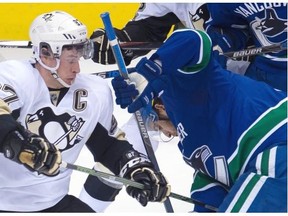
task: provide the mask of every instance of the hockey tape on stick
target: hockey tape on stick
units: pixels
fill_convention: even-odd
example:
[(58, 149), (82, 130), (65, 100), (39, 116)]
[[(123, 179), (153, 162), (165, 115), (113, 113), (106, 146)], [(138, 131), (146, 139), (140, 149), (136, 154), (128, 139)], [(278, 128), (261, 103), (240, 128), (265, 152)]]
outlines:
[[(92, 73), (92, 75), (96, 75), (101, 77), (105, 79), (106, 78), (113, 78), (120, 75), (120, 74), (119, 70), (113, 70), (109, 71), (105, 71)], [(127, 69), (129, 73), (136, 72), (136, 68), (132, 67), (133, 68), (127, 68)]]
[[(143, 189), (146, 187), (142, 184), (135, 181), (120, 177), (107, 173), (88, 168), (79, 165), (67, 163), (67, 162), (62, 161), (61, 166), (63, 168), (79, 171), (91, 175), (95, 176), (99, 178), (103, 178), (121, 183), (126, 186), (129, 186), (141, 189)], [(208, 209), (216, 212), (218, 209), (215, 207), (208, 205), (197, 200), (196, 200), (174, 193), (171, 192), (169, 196), (170, 197), (183, 201), (202, 206)]]
[(110, 17), (108, 12), (107, 12), (100, 15), (102, 19), (103, 23), (105, 27), (106, 34), (107, 36), (111, 47), (117, 64), (119, 69), (120, 75), (126, 79), (129, 79), (128, 74), (128, 72), (122, 55), (120, 47), (116, 38), (116, 34), (115, 33), (111, 22)]
[[(110, 43), (110, 41), (117, 42), (109, 45), (111, 46), (111, 47), (119, 69), (120, 75), (126, 79), (129, 79), (128, 73), (122, 54), (120, 47), (116, 38), (116, 35), (110, 19), (110, 16), (108, 12), (104, 13), (103, 12), (100, 16), (102, 20), (105, 27), (106, 34)], [(140, 133), (146, 151), (149, 158), (154, 165), (156, 169), (156, 170), (160, 171), (154, 152), (144, 121), (142, 116), (140, 110), (137, 110), (134, 114)], [(164, 201), (164, 205), (167, 212), (174, 212), (173, 209), (172, 205), (169, 198), (168, 198)]]

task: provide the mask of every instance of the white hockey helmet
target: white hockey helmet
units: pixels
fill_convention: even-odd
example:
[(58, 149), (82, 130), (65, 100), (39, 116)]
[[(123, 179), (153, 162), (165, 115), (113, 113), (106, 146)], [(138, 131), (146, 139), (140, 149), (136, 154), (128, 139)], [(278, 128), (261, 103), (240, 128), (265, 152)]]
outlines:
[(36, 59), (39, 59), (40, 52), (42, 47), (48, 45), (51, 50), (56, 58), (60, 57), (63, 46), (68, 45), (83, 45), (82, 50), (82, 55), (84, 59), (88, 59), (92, 57), (93, 53), (93, 43), (88, 40), (87, 35), (87, 30), (86, 26), (82, 24), (79, 20), (67, 13), (62, 11), (54, 11), (42, 14), (35, 18), (30, 27), (29, 33), (31, 42), (32, 42), (34, 55)]

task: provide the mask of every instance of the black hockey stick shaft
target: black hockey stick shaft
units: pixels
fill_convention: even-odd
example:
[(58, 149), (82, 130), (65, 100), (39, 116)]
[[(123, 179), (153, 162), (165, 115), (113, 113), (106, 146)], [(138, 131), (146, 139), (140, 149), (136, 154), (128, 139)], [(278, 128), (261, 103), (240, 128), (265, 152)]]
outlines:
[(27, 48), (25, 49), (29, 48), (32, 48), (32, 42), (30, 41), (0, 41), (0, 48), (25, 48), (23, 49)]
[(132, 42), (122, 42), (119, 44), (121, 48), (121, 49), (128, 50), (152, 50), (157, 49), (164, 43), (162, 42), (134, 42), (130, 41)]
[[(103, 22), (109, 42), (113, 52), (114, 57), (118, 66), (121, 77), (122, 75), (125, 79), (129, 79), (128, 73), (122, 54), (118, 41), (111, 22), (109, 13), (107, 11), (106, 13), (102, 13), (100, 16)], [(148, 156), (151, 161), (154, 165), (156, 169), (156, 170), (160, 171), (154, 152), (144, 121), (141, 114), (140, 110), (137, 110), (134, 114), (140, 133), (142, 140)], [(172, 205), (169, 198), (168, 198), (164, 201), (164, 205), (167, 212), (174, 212), (173, 209)]]
[(287, 44), (274, 44), (272, 45), (260, 47), (256, 47), (242, 50), (238, 51), (226, 52), (220, 55), (224, 55), (230, 58), (235, 59), (244, 57), (248, 56), (252, 56), (262, 54), (273, 52), (278, 52), (283, 50), (287, 50)]
[[(161, 42), (119, 42), (119, 46), (123, 49), (136, 50), (151, 50), (159, 48), (163, 43)], [(31, 48), (32, 46), (32, 42), (30, 41), (10, 41), (6, 40), (4, 41), (0, 41), (0, 48)]]
[[(287, 50), (287, 44), (285, 43), (278, 43), (280, 44), (267, 45), (269, 46), (256, 47), (245, 49), (238, 51), (233, 51), (229, 52), (221, 53), (220, 54), (230, 58), (240, 58), (244, 57), (251, 56), (268, 53), (271, 52), (278, 52), (283, 50)], [(161, 42), (128, 42), (121, 44), (121, 49), (139, 50), (151, 50), (159, 48), (163, 43)]]
[[(275, 44), (267, 46), (249, 48), (238, 51), (234, 51), (222, 53), (219, 55), (223, 55), (229, 58), (236, 59), (245, 57), (250, 56), (259, 55), (272, 52), (278, 52), (283, 50), (287, 50), (287, 44), (285, 43), (283, 44)], [(121, 47), (122, 49), (139, 50), (151, 50), (159, 48), (163, 43), (161, 42), (127, 42), (122, 44)]]
[[(256, 47), (245, 49), (238, 51), (234, 51), (222, 53), (220, 53), (220, 55), (224, 55), (229, 58), (236, 59), (250, 56), (259, 55), (272, 52), (278, 52), (283, 50), (287, 50), (287, 45), (285, 42), (284, 44), (278, 43), (280, 44), (267, 45), (269, 46)], [(164, 43), (160, 42), (122, 42), (118, 45), (124, 50), (152, 50), (157, 49)], [(0, 41), (0, 48), (31, 48), (33, 44), (29, 41)]]
[[(228, 52), (220, 54), (220, 55), (224, 55), (232, 59), (240, 59), (244, 57), (267, 53), (272, 52), (278, 52), (283, 50), (287, 50), (287, 46), (286, 42), (281, 44), (277, 44), (266, 46), (254, 48), (245, 49), (240, 51)], [(112, 71), (107, 71), (103, 72), (95, 73), (94, 74), (101, 76), (104, 78), (111, 78), (119, 75), (119, 70), (110, 70)], [(137, 45), (138, 46), (142, 46), (141, 43), (145, 44), (145, 42), (135, 42), (135, 44), (132, 42), (127, 42), (127, 50), (129, 46), (133, 46)], [(146, 44), (150, 46), (151, 45), (155, 47), (162, 43), (155, 42), (157, 43), (148, 43)], [(136, 68), (132, 67), (133, 68), (127, 68), (129, 73), (136, 72)], [(131, 43), (133, 45), (128, 45)]]
[[(124, 184), (125, 186), (129, 186), (141, 189), (144, 189), (145, 187), (143, 184), (124, 178), (107, 173), (88, 168), (78, 165), (69, 163), (62, 161), (61, 166), (61, 167), (69, 169), (74, 170), (98, 177), (99, 178), (104, 178), (118, 182)], [(171, 192), (169, 196), (176, 199), (194, 204), (205, 207), (206, 208), (213, 211), (217, 211), (218, 210), (216, 207), (208, 205), (204, 203), (197, 200), (192, 199), (188, 197), (184, 196), (174, 193)]]

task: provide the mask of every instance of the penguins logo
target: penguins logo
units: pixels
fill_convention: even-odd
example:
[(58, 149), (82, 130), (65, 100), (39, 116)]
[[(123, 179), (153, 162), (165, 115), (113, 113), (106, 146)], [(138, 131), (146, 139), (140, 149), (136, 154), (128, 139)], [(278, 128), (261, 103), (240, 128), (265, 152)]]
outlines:
[(62, 114), (57, 116), (49, 107), (45, 107), (32, 114), (27, 115), (26, 120), (26, 126), (30, 131), (40, 135), (41, 137), (45, 138), (50, 142), (58, 147), (62, 151), (68, 150), (80, 142), (84, 138), (78, 133), (85, 122), (82, 118), (77, 119), (76, 116), (72, 116), (67, 113)]
[(192, 24), (193, 24), (194, 28), (197, 29), (204, 30), (204, 24), (210, 17), (210, 15), (208, 11), (207, 6), (208, 5), (204, 4), (198, 8), (195, 13), (196, 14), (193, 14), (189, 12), (189, 16)]

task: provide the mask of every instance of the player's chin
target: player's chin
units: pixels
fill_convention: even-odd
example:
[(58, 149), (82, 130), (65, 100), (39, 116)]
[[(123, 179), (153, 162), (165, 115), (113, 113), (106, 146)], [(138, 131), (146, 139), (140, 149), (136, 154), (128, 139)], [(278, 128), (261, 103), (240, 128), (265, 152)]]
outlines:
[(71, 85), (75, 82), (75, 78), (69, 78), (64, 81), (69, 85)]

